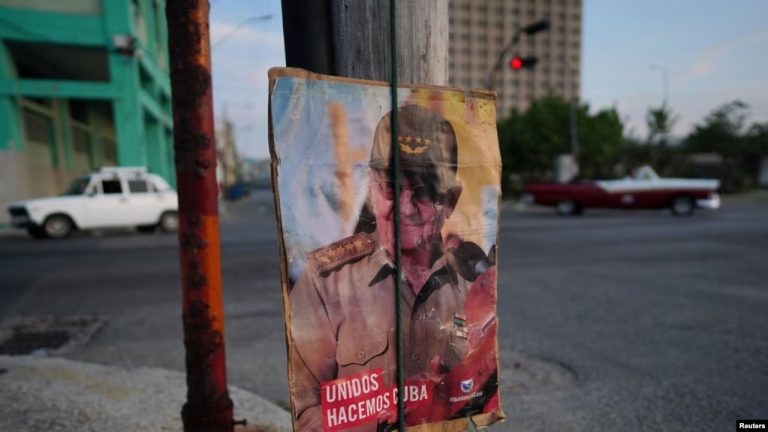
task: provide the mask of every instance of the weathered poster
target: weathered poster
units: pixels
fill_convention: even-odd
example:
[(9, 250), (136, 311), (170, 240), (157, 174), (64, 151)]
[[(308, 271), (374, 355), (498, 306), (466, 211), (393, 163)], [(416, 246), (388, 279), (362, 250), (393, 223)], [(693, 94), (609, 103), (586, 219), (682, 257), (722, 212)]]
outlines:
[[(409, 430), (466, 431), (469, 417), (481, 427), (505, 418), (499, 404), (496, 298), (496, 255), (501, 167), (497, 140), (494, 96), (488, 93), (430, 86), (404, 86), (398, 89), (399, 107), (392, 113), (388, 83), (316, 75), (302, 70), (281, 68), (270, 70), (270, 145), (282, 264), (282, 277), (289, 358), (289, 381), (294, 422), (296, 431), (369, 431), (397, 429), (397, 353), (395, 301), (401, 304), (405, 421)], [(395, 205), (400, 209), (402, 292), (396, 299), (394, 255), (396, 229), (393, 219)], [(392, 173), (390, 121), (397, 114), (400, 175)], [(394, 182), (400, 183), (400, 203), (394, 202)]]

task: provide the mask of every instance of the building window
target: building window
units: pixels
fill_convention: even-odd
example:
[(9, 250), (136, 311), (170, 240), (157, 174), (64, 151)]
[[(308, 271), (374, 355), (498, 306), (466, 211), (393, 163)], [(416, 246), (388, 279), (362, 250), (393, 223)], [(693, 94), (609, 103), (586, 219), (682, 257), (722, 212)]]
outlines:
[(103, 155), (102, 166), (112, 166), (116, 165), (117, 161), (117, 152), (116, 145), (115, 141), (111, 139), (106, 137), (102, 137), (100, 141), (101, 141), (101, 146), (103, 150)]
[(84, 100), (72, 99), (68, 101), (70, 118), (75, 121), (84, 124), (88, 124), (89, 121), (88, 116), (88, 103)]
[(23, 114), (25, 131), (27, 140), (40, 143), (51, 143), (54, 132), (54, 127), (53, 120), (50, 116), (32, 109), (25, 108)]

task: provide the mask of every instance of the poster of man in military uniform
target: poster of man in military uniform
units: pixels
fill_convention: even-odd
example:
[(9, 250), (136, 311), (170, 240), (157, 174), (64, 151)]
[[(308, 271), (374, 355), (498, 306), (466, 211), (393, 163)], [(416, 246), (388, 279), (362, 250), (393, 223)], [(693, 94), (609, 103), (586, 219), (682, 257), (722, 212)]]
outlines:
[[(484, 427), (504, 418), (499, 402), (496, 297), (496, 251), (500, 189), (500, 161), (495, 125), (495, 100), (491, 93), (425, 86), (405, 86), (398, 89), (399, 107), (390, 109), (388, 83), (329, 77), (300, 70), (280, 68), (270, 70), (270, 146), (281, 253), (289, 364), (289, 379), (293, 419), (297, 431), (369, 431), (397, 429), (397, 367), (406, 379), (402, 394), (408, 430), (466, 430), (468, 420)], [(394, 115), (398, 121), (399, 172), (393, 174), (391, 124)], [(401, 296), (396, 297), (395, 236), (400, 235)], [(402, 361), (397, 358), (396, 301), (400, 303), (402, 334)], [(399, 226), (394, 225), (395, 205), (399, 207)], [(395, 202), (395, 181), (399, 186), (399, 202)]]

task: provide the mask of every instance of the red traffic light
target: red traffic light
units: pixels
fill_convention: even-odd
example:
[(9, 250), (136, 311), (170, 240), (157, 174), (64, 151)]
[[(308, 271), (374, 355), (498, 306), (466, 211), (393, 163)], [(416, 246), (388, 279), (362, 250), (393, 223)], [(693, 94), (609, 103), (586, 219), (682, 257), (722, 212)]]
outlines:
[(537, 57), (533, 56), (526, 57), (522, 57), (516, 54), (509, 62), (510, 68), (514, 71), (519, 71), (522, 69), (532, 69), (536, 65), (537, 61)]

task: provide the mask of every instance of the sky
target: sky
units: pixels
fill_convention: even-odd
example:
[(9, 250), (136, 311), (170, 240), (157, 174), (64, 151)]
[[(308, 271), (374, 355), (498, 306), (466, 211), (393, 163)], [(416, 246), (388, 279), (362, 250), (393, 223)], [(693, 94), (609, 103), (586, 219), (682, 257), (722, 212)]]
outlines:
[[(593, 111), (614, 107), (621, 113), (628, 133), (642, 138), (646, 135), (645, 114), (648, 107), (660, 105), (665, 96), (665, 76), (668, 104), (679, 119), (672, 132), (674, 136), (683, 137), (713, 109), (736, 98), (750, 105), (751, 121), (768, 122), (768, 0), (583, 0), (583, 28), (581, 93), (583, 102), (588, 103)], [(210, 26), (211, 30), (215, 116), (219, 119), (226, 117), (233, 121), (238, 149), (244, 157), (265, 158), (269, 156), (267, 138), (268, 68), (285, 65), (280, 0), (211, 0)]]

